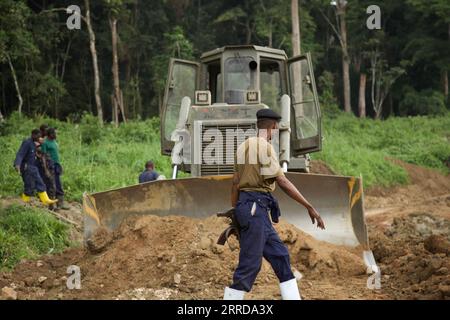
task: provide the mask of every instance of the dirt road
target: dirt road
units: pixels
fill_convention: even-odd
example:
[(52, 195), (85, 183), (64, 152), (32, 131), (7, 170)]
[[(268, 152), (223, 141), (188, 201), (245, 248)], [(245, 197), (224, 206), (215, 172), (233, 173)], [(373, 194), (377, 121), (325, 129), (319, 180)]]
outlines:
[[(38, 261), (25, 261), (17, 266), (13, 272), (0, 274), (0, 288), (7, 287), (14, 289), (19, 299), (221, 299), (225, 285), (229, 285), (237, 259), (237, 241), (231, 242), (230, 246), (219, 246), (214, 243), (226, 224), (225, 219), (214, 217), (200, 220), (179, 216), (163, 217), (150, 216), (131, 219), (113, 234), (99, 233), (90, 245), (88, 250), (81, 248), (70, 249), (59, 255), (43, 257)], [(367, 190), (365, 200), (371, 246), (381, 269), (381, 290), (367, 289), (367, 276), (360, 249), (333, 245), (315, 240), (292, 226), (282, 222), (277, 228), (283, 241), (288, 245), (293, 266), (301, 277), (299, 281), (302, 297), (308, 299), (450, 299), (450, 178), (429, 170), (410, 165), (403, 164), (410, 174), (411, 184), (404, 187)], [(253, 291), (247, 295), (247, 299), (280, 299), (277, 280), (269, 265), (265, 261)], [(66, 286), (67, 276), (66, 272), (69, 265), (78, 265), (81, 270), (81, 290), (69, 290)]]

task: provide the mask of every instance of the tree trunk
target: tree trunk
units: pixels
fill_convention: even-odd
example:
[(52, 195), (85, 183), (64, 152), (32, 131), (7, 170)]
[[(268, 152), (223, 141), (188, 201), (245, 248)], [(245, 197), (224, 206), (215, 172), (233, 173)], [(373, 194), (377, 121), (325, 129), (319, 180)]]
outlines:
[(5, 84), (5, 80), (3, 71), (3, 68), (1, 68), (2, 70), (0, 70), (1, 71), (2, 87), (2, 106), (6, 116), (7, 113), (6, 108), (6, 99)]
[(376, 50), (373, 54), (372, 52), (371, 61), (371, 74), (372, 72), (371, 79), (371, 98), (372, 106), (375, 112), (375, 118), (377, 118), (379, 113), (377, 109), (377, 105), (375, 97), (375, 90), (376, 78), (377, 72), (376, 74), (377, 60), (377, 52)]
[(251, 44), (252, 32), (252, 30), (250, 22), (249, 17), (247, 17), (246, 24), (245, 23), (246, 31), (246, 43), (247, 45)]
[[(449, 97), (449, 81), (448, 70), (445, 70), (443, 76), (443, 86), (445, 99), (448, 101)], [(450, 22), (448, 25), (448, 39), (450, 42)]]
[(366, 83), (367, 75), (364, 73), (360, 73), (360, 77), (359, 94), (359, 104), (358, 102), (359, 116), (361, 118), (365, 118), (366, 116), (366, 101), (365, 97), (366, 87)]
[(269, 27), (268, 41), (268, 45), (271, 49), (273, 46), (273, 23), (271, 19)]
[[(301, 54), (301, 43), (300, 34), (299, 17), (299, 13), (298, 0), (291, 0), (291, 9), (292, 31), (291, 38), (293, 54), (294, 57)], [(292, 65), (293, 71), (293, 79), (294, 85), (291, 93), (294, 100), (298, 103), (303, 100), (302, 83), (301, 74), (302, 76), (301, 63), (295, 63)], [(303, 117), (304, 113), (304, 104), (297, 104), (295, 108), (295, 117)]]
[[(63, 82), (64, 77), (65, 73), (66, 64), (68, 56), (71, 46), (73, 38), (71, 37), (68, 44), (64, 55), (63, 58), (62, 68), (60, 77), (60, 81)], [(58, 77), (58, 74), (57, 75)]]
[(103, 111), (101, 102), (100, 91), (100, 80), (97, 55), (95, 40), (95, 34), (93, 30), (90, 15), (90, 5), (89, 0), (85, 0), (86, 14), (86, 22), (89, 35), (90, 50), (91, 54), (94, 74), (94, 79), (95, 99), (96, 103), (98, 120), (101, 126), (103, 124)]
[(295, 56), (300, 55), (301, 51), (301, 41), (300, 34), (299, 17), (298, 0), (291, 0), (291, 7), (292, 29), (292, 34), (291, 38), (293, 51), (293, 56)]
[(350, 62), (348, 51), (347, 36), (346, 22), (345, 13), (345, 5), (339, 5), (338, 12), (339, 17), (340, 29), (342, 45), (342, 62), (343, 82), (344, 108), (345, 112), (351, 112), (351, 105), (350, 84), (350, 74), (349, 70)]
[[(6, 104), (5, 90), (5, 86), (3, 72), (1, 75), (2, 84), (1, 82), (2, 88), (2, 107), (4, 108)], [(0, 107), (0, 123), (4, 121), (4, 118)], [(5, 110), (5, 114), (6, 114), (6, 110), (4, 109)]]
[(118, 41), (117, 30), (117, 18), (113, 17), (110, 17), (110, 22), (112, 41), (112, 47), (113, 61), (112, 65), (113, 83), (114, 90), (113, 97), (113, 107), (115, 111), (116, 118), (115, 121), (115, 125), (118, 126), (118, 121), (119, 121), (118, 117), (119, 109), (121, 114), (123, 121), (126, 122), (126, 120), (122, 103), (120, 84), (119, 75), (118, 54), (117, 39)]
[(12, 74), (16, 91), (18, 100), (19, 100), (18, 111), (20, 115), (22, 112), (23, 99), (21, 94), (19, 85), (16, 74), (15, 70), (10, 57), (9, 54), (6, 54), (6, 57)]

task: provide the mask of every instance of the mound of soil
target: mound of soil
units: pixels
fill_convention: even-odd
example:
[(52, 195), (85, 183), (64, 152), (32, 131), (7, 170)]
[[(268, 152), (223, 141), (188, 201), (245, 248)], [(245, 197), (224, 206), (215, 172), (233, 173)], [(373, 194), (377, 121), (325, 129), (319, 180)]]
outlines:
[[(85, 249), (71, 249), (59, 255), (43, 257), (40, 261), (26, 261), (19, 264), (13, 272), (0, 274), (0, 288), (7, 286), (13, 288), (17, 293), (19, 299), (94, 299), (98, 298), (117, 299), (220, 299), (223, 294), (223, 288), (231, 283), (232, 275), (238, 259), (238, 242), (233, 236), (226, 246), (217, 245), (216, 241), (220, 233), (227, 225), (226, 219), (214, 217), (200, 220), (181, 216), (158, 217), (154, 216), (128, 218), (114, 234), (101, 229), (93, 238)], [(356, 284), (365, 290), (365, 267), (361, 258), (360, 250), (333, 245), (316, 240), (300, 231), (291, 225), (281, 222), (277, 227), (281, 238), (288, 245), (295, 270), (298, 277), (303, 276), (300, 286), (305, 289), (306, 296), (316, 297), (311, 291), (317, 281), (335, 282), (337, 278), (345, 278), (361, 276), (362, 280)], [(248, 298), (279, 299), (278, 281), (269, 264), (264, 262), (253, 292)], [(70, 290), (66, 288), (67, 268), (71, 265), (78, 265), (81, 271), (81, 290)], [(340, 298), (349, 298), (345, 295)]]
[(328, 167), (328, 165), (324, 162), (320, 160), (312, 160), (310, 164), (310, 172), (316, 174), (320, 174), (335, 175), (336, 173)]
[(371, 233), (371, 238), (374, 255), (381, 268), (383, 290), (388, 291), (394, 298), (401, 299), (450, 299), (450, 220), (424, 213), (415, 213), (402, 217), (396, 217), (390, 227), (383, 231), (378, 230)]
[[(61, 254), (42, 257), (38, 260), (23, 261), (11, 272), (0, 273), (0, 298), (19, 299), (220, 299), (223, 294), (223, 288), (231, 283), (232, 275), (238, 259), (238, 241), (233, 238), (224, 246), (216, 246), (216, 240), (228, 223), (224, 218), (193, 219), (180, 216), (158, 217), (154, 215), (126, 220), (117, 231), (112, 233), (102, 229), (88, 242), (86, 248), (70, 249)], [(431, 170), (400, 162), (410, 174), (411, 185), (387, 189), (373, 188), (366, 193), (365, 204), (373, 210), (366, 210), (371, 246), (382, 273), (381, 290), (369, 290), (360, 248), (355, 249), (333, 245), (316, 240), (292, 226), (282, 221), (276, 227), (282, 239), (288, 246), (292, 264), (299, 281), (302, 297), (308, 299), (450, 299), (450, 177)], [(269, 264), (265, 262), (248, 299), (280, 299), (278, 282)], [(81, 290), (69, 290), (66, 284), (71, 278), (66, 269), (72, 265), (79, 265), (81, 273)], [(318, 161), (312, 161), (312, 173), (334, 174), (326, 165)], [(67, 218), (81, 224), (81, 211), (75, 208), (67, 213)]]
[(430, 169), (407, 163), (397, 159), (389, 159), (394, 163), (402, 167), (407, 171), (409, 178), (409, 184), (406, 186), (399, 186), (390, 188), (378, 187), (370, 187), (365, 193), (365, 206), (368, 208), (379, 208), (391, 206), (406, 206), (411, 204), (411, 202), (419, 202), (432, 199), (441, 196), (449, 195), (450, 191), (450, 175), (444, 175), (436, 170)]

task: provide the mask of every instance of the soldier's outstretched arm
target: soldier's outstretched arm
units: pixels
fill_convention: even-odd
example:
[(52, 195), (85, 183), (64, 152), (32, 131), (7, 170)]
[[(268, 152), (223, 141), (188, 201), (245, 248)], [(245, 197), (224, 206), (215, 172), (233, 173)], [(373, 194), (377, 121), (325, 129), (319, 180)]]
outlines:
[(281, 176), (276, 177), (276, 181), (279, 187), (290, 197), (302, 205), (306, 208), (313, 224), (317, 221), (317, 227), (322, 229), (326, 229), (324, 223), (318, 212), (314, 208), (304, 197), (301, 193), (284, 175), (279, 175)]

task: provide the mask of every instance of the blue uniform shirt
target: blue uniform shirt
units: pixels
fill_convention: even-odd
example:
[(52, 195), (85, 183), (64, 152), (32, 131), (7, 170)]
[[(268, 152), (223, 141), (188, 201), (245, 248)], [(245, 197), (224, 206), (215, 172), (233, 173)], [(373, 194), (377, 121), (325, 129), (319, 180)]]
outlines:
[(143, 183), (156, 180), (159, 176), (159, 174), (155, 171), (150, 171), (146, 170), (142, 172), (139, 177), (139, 183)]
[(14, 166), (18, 165), (23, 169), (25, 165), (30, 166), (36, 166), (37, 164), (36, 151), (35, 143), (31, 138), (27, 138), (29, 139), (24, 140), (21, 145), (19, 150), (16, 155), (16, 158), (14, 162)]

